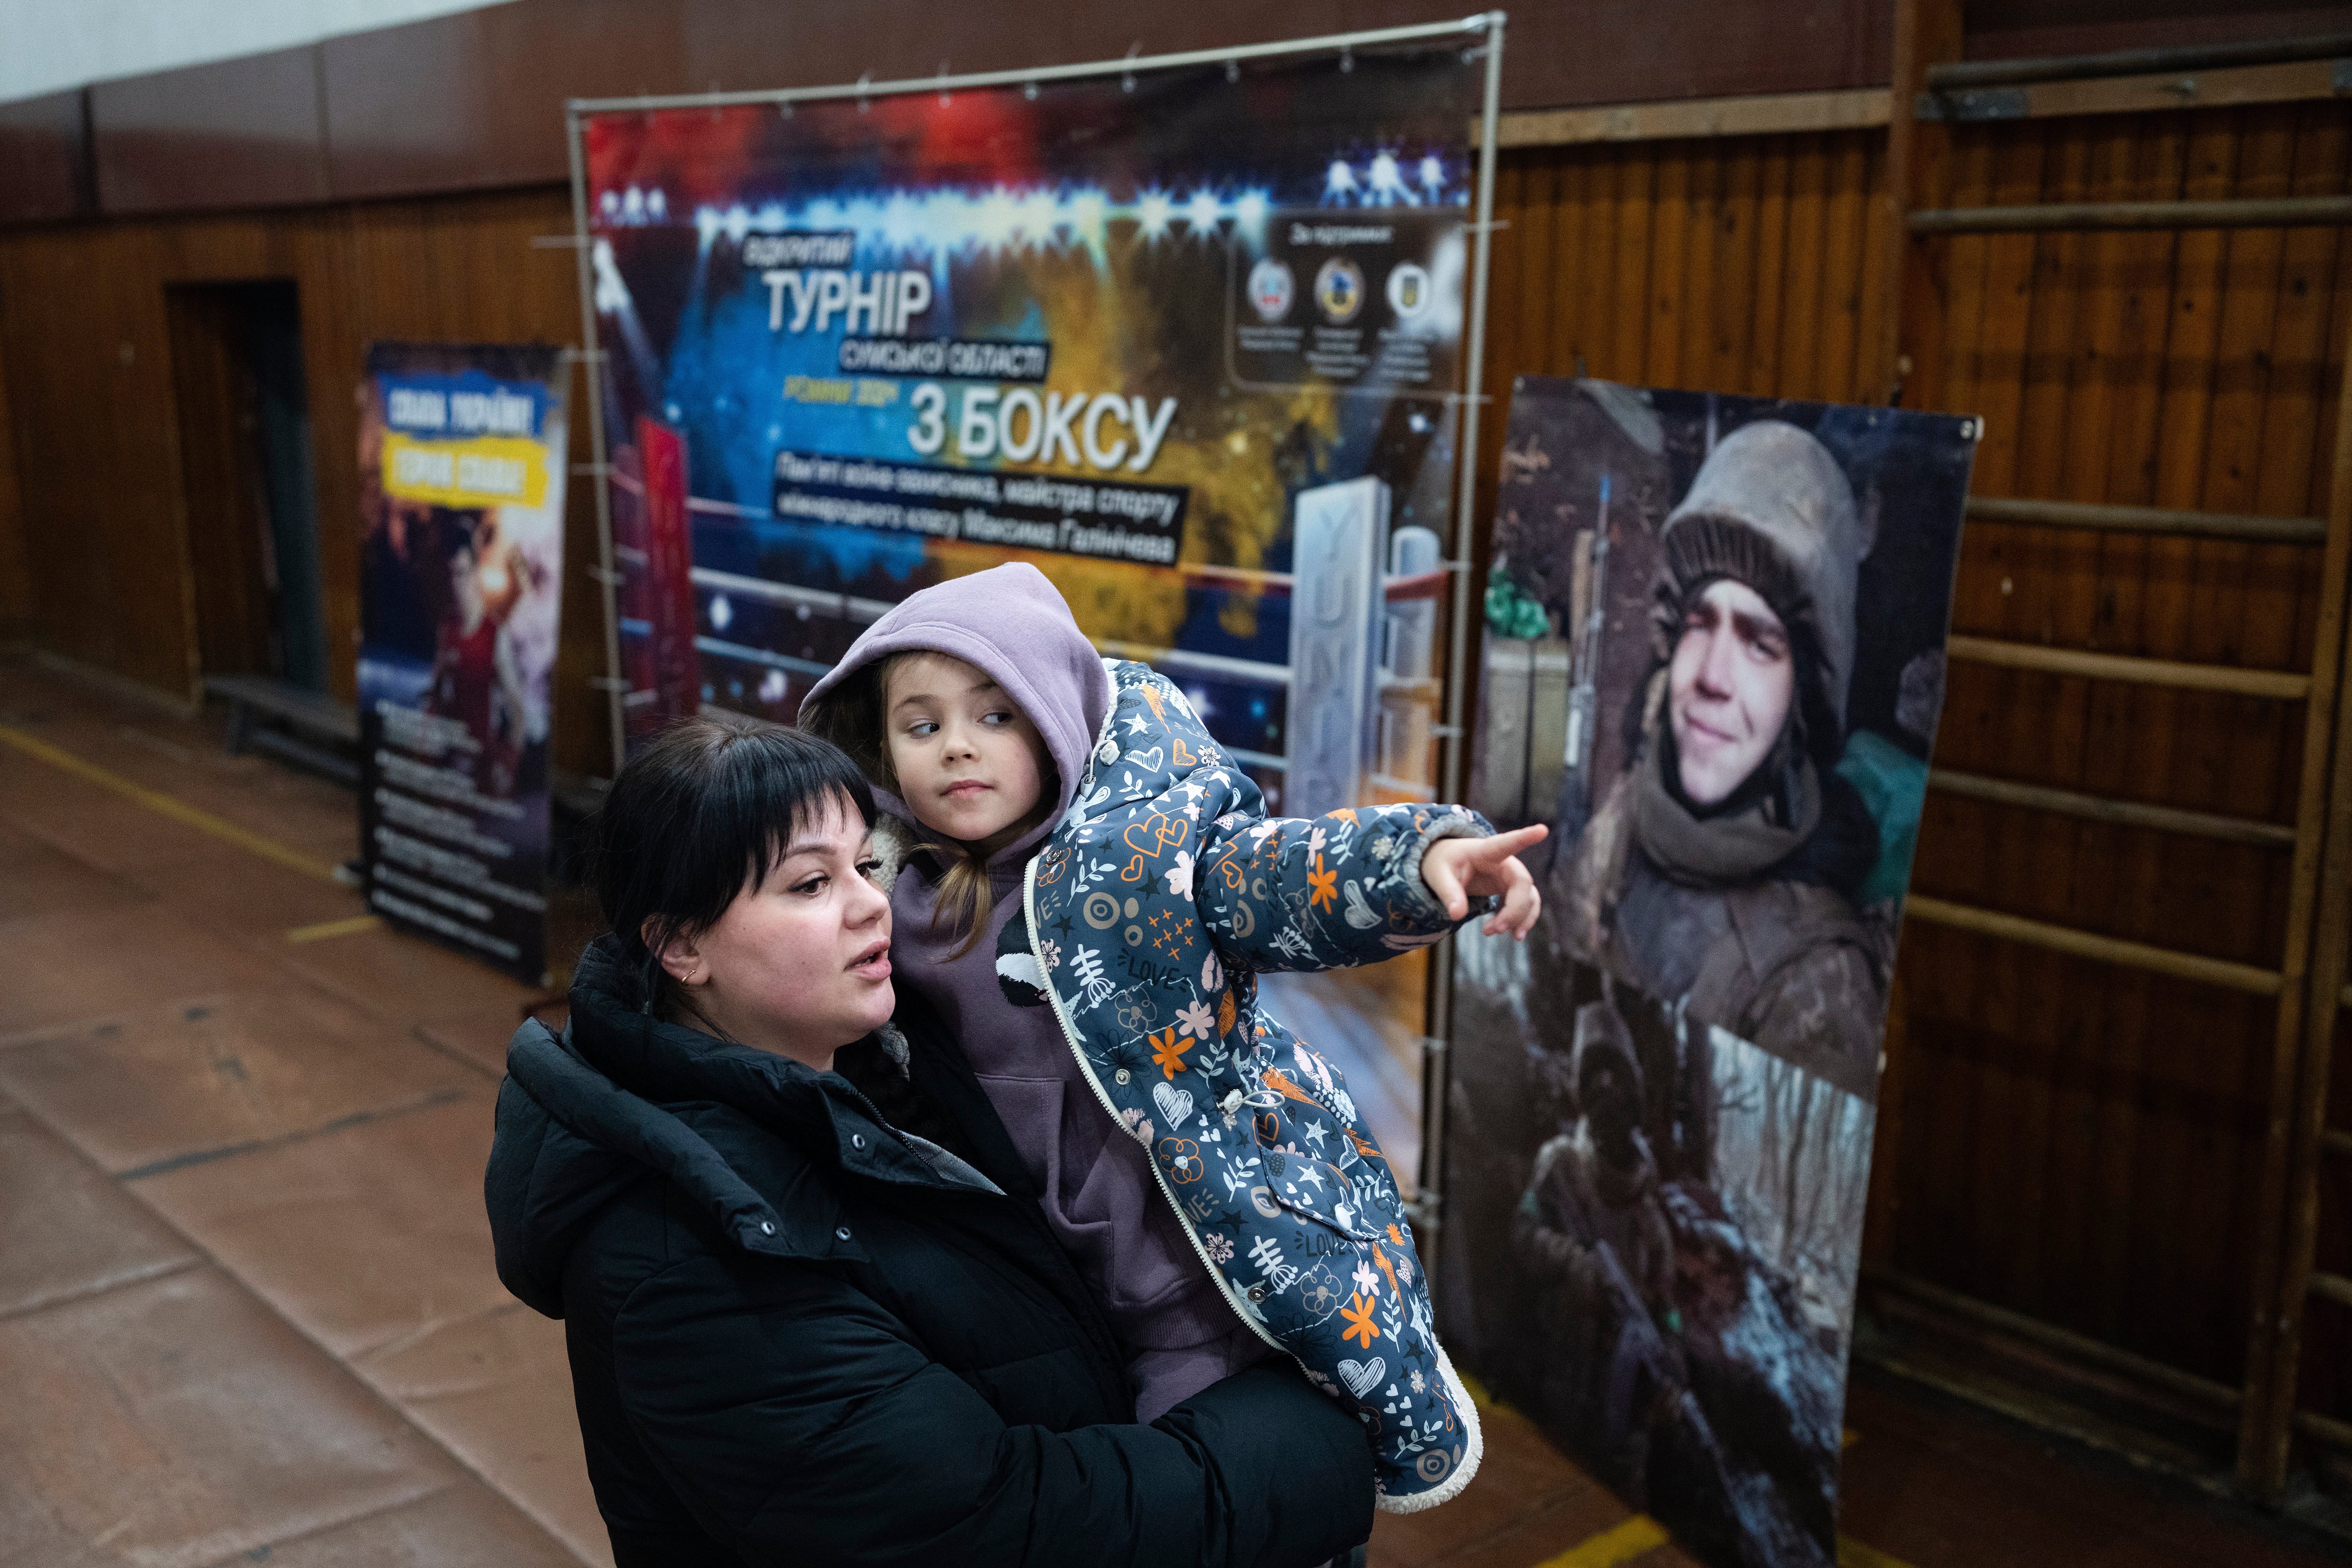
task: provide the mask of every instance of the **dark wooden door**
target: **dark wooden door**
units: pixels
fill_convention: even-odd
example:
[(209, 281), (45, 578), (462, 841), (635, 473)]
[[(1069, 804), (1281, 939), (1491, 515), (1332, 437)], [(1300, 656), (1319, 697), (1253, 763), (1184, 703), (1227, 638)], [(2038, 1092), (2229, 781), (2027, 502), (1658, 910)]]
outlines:
[(166, 289), (184, 497), (186, 514), (201, 670), (205, 675), (280, 674), (282, 662), (274, 611), (277, 574), (258, 440), (259, 416), (254, 376), (244, 351), (243, 313), (236, 289), (217, 286), (176, 286)]

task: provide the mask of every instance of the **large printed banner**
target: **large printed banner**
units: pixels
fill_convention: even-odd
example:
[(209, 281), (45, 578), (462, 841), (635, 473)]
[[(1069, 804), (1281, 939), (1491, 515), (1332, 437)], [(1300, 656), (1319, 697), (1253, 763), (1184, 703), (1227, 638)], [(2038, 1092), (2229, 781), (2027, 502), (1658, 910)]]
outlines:
[(1938, 713), (1960, 519), (1979, 427), (1959, 417), (1525, 378), (1514, 396), (1500, 476), (1473, 799), (1502, 826), (1551, 824), (1537, 868), (1545, 909), (1527, 943), (1459, 936), (1441, 1312), (1454, 1354), (1605, 1482), (1724, 1568), (1827, 1568), (1836, 1561), (1834, 1515), (1844, 1386), (1889, 978)]
[(549, 806), (550, 690), (560, 612), (568, 379), (555, 348), (380, 343), (368, 351), (362, 414), (362, 641), (357, 679), (362, 719), (362, 824), (367, 896), (372, 910), (535, 984), (542, 981)]
[(1045, 572), (1105, 651), (1149, 659), (1184, 686), (1216, 736), (1289, 812), (1430, 793), (1431, 630), (1450, 494), (1465, 320), (1465, 227), (1475, 172), (1467, 133), (1483, 100), (1483, 34), (1426, 47), (986, 89), (590, 116), (584, 125), (593, 287), (604, 365), (631, 738), (706, 704), (790, 721), (806, 689), (887, 605), (928, 584), (1018, 557)]

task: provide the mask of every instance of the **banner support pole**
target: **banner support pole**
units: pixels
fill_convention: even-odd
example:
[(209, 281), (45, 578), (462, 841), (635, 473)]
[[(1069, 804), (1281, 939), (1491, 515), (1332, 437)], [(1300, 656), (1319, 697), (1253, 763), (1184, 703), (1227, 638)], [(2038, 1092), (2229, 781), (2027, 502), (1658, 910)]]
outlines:
[[(1457, 488), (1450, 556), (1460, 566), (1452, 574), (1441, 799), (1452, 805), (1461, 800), (1467, 733), (1465, 721), (1468, 629), (1471, 616), (1477, 451), (1490, 268), (1503, 37), (1507, 15), (1498, 9), (1486, 14), (1486, 37), (1468, 338), (1455, 457)], [(1441, 1049), (1423, 1076), (1423, 1135), (1418, 1186), (1424, 1200), (1417, 1223), (1425, 1273), (1433, 1267), (1440, 1244), (1451, 1054)], [(1451, 1041), (1454, 938), (1451, 935), (1433, 950), (1429, 1034), (1440, 1042)]]
[(566, 120), (574, 227), (573, 243), (582, 315), (583, 352), (578, 357), (586, 376), (588, 419), (593, 472), (600, 479), (593, 486), (598, 546), (598, 578), (603, 614), (605, 673), (602, 684), (606, 699), (613, 777), (616, 779), (625, 759), (625, 715), (627, 684), (620, 666), (615, 564), (608, 486), (601, 479), (611, 471), (604, 426), (601, 379), (597, 373), (602, 358), (597, 331), (580, 108), (575, 104), (567, 106)]

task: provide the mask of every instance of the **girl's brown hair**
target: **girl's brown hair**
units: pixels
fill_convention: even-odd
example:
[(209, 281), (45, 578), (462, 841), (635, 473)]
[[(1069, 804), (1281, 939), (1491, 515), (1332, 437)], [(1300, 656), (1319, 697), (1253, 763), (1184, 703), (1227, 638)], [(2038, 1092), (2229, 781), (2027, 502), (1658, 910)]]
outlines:
[[(905, 795), (890, 755), (885, 710), (891, 679), (898, 669), (920, 658), (954, 658), (924, 649), (902, 649), (866, 665), (841, 681), (822, 702), (803, 716), (802, 728), (847, 752), (872, 782), (904, 801)], [(1039, 801), (1032, 811), (988, 839), (969, 843), (953, 839), (927, 840), (915, 847), (936, 857), (942, 868), (932, 929), (961, 938), (948, 961), (964, 956), (981, 941), (993, 900), (988, 862), (995, 853), (1034, 830), (1059, 797), (1057, 773), (1049, 756), (1041, 758)]]

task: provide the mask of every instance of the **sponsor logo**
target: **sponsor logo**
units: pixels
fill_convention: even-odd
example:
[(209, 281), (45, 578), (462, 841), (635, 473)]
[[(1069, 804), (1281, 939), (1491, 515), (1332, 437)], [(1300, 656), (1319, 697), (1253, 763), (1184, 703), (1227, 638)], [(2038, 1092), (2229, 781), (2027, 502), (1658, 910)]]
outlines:
[(1325, 262), (1316, 277), (1316, 300), (1325, 317), (1335, 326), (1351, 321), (1360, 312), (1364, 302), (1365, 282), (1361, 269), (1353, 261), (1342, 257), (1334, 257)]
[(1247, 287), (1250, 302), (1263, 321), (1268, 323), (1278, 321), (1288, 314), (1295, 301), (1295, 278), (1289, 267), (1278, 259), (1268, 258), (1258, 261), (1248, 275)]
[(1419, 316), (1429, 307), (1432, 295), (1431, 279), (1425, 268), (1412, 262), (1403, 262), (1391, 270), (1386, 284), (1386, 298), (1391, 308), (1397, 317), (1407, 320)]

